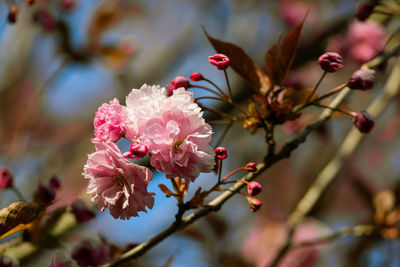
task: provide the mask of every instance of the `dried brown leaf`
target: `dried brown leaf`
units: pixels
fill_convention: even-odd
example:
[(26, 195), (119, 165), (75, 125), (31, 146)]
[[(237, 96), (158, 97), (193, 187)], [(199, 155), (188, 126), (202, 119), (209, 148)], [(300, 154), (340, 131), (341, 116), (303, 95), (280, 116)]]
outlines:
[(36, 221), (41, 218), (44, 213), (45, 207), (37, 203), (21, 201), (16, 201), (11, 203), (8, 207), (3, 208), (0, 212), (0, 239), (1, 239), (11, 234), (21, 230), (27, 229)]

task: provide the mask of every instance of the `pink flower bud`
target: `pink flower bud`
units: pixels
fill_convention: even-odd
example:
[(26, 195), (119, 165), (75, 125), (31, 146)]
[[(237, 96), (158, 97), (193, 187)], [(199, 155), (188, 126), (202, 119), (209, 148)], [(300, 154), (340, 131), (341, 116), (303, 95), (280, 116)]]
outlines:
[(35, 0), (26, 0), (26, 3), (29, 5), (33, 5), (35, 2)]
[(192, 73), (190, 76), (190, 79), (193, 81), (199, 81), (204, 79), (203, 75), (201, 73), (197, 72), (194, 72), (196, 73)]
[(372, 115), (371, 115), (365, 111), (360, 111), (362, 112), (357, 112), (355, 116), (354, 116), (352, 120), (356, 128), (362, 133), (369, 133), (373, 128), (375, 124), (373, 120), (373, 119)]
[(45, 205), (49, 205), (54, 201), (56, 196), (56, 192), (50, 187), (40, 184), (35, 194), (34, 195), (34, 201), (41, 204)]
[(332, 52), (328, 52), (326, 53), (325, 53), (319, 57), (319, 63), (321, 67), (324, 71), (332, 73), (337, 71), (343, 68), (343, 62), (342, 58), (339, 54)]
[(363, 90), (367, 90), (372, 88), (374, 84), (375, 75), (375, 71), (371, 69), (358, 69), (360, 70), (355, 71), (352, 75), (348, 82), (348, 87), (352, 89)]
[(249, 183), (248, 182), (247, 190), (248, 188), (248, 192), (251, 196), (255, 196), (258, 195), (261, 191), (262, 193), (262, 189), (261, 185), (257, 182), (253, 181)]
[(101, 246), (88, 241), (84, 241), (74, 248), (71, 254), (72, 259), (76, 261), (79, 266), (98, 266), (105, 263), (109, 260), (109, 256), (104, 246)]
[(259, 200), (255, 198), (249, 197), (247, 197), (248, 202), (250, 206), (250, 210), (251, 212), (255, 212), (259, 210), (261, 208), (262, 204), (263, 203)]
[(83, 200), (79, 199), (78, 199), (74, 201), (71, 206), (73, 212), (78, 222), (81, 223), (86, 222), (94, 218), (96, 214), (95, 213), (95, 212), (90, 209)]
[(373, 13), (374, 7), (378, 4), (375, 2), (370, 2), (368, 3), (364, 3), (359, 5), (358, 7), (358, 11), (356, 15), (356, 18), (361, 21), (364, 21), (369, 18), (369, 16)]
[(59, 189), (60, 189), (61, 185), (61, 184), (57, 177), (55, 176), (53, 176), (50, 181), (49, 184), (50, 188), (54, 190), (55, 191)]
[(61, 4), (60, 2), (62, 8), (66, 10), (68, 10), (74, 7), (75, 3), (75, 1), (73, 0), (61, 0)]
[(227, 69), (229, 67), (230, 63), (230, 58), (223, 54), (216, 54), (212, 56), (209, 56), (208, 58), (209, 62), (213, 65), (217, 67), (218, 69), (223, 70)]
[(0, 171), (0, 189), (5, 189), (10, 188), (12, 187), (13, 179), (12, 175), (11, 174), (7, 168), (2, 168)]
[(217, 159), (223, 160), (227, 158), (227, 151), (225, 147), (219, 147), (215, 148), (215, 154)]
[(19, 6), (15, 4), (13, 5), (12, 5), (8, 14), (8, 17), (7, 18), (10, 23), (15, 23), (17, 21), (17, 17), (19, 12)]
[(252, 172), (256, 172), (257, 170), (256, 163), (252, 162), (250, 162), (246, 164), (245, 169), (248, 171)]
[(178, 88), (182, 87), (186, 89), (189, 88), (189, 81), (186, 77), (182, 76), (176, 76), (167, 86), (167, 96), (172, 96), (174, 90), (178, 89)]
[(135, 159), (143, 158), (143, 157), (147, 156), (150, 151), (149, 147), (147, 145), (139, 143), (132, 143), (129, 149), (130, 156), (128, 157)]

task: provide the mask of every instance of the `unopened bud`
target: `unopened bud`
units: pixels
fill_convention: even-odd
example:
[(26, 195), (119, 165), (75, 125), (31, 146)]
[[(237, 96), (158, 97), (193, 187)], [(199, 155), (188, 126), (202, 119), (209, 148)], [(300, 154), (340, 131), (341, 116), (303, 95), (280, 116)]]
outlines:
[(66, 10), (68, 10), (74, 7), (75, 3), (75, 1), (73, 0), (61, 0), (61, 4), (60, 2), (62, 8)]
[(371, 69), (360, 69), (356, 71), (352, 74), (352, 75), (348, 82), (348, 87), (352, 89), (361, 90), (367, 90), (372, 88), (374, 84), (375, 75), (375, 71)]
[(95, 213), (94, 211), (89, 208), (83, 200), (79, 199), (78, 199), (74, 201), (71, 206), (73, 212), (78, 222), (81, 223), (86, 222), (94, 218), (96, 214)]
[(255, 196), (259, 194), (261, 191), (262, 193), (262, 188), (260, 184), (257, 182), (253, 181), (249, 183), (248, 184), (247, 186), (248, 192), (251, 196)]
[(223, 160), (227, 158), (227, 151), (225, 147), (217, 147), (216, 149), (215, 147), (215, 152), (217, 160), (218, 159)]
[(59, 180), (56, 176), (53, 176), (50, 180), (49, 184), (50, 188), (54, 190), (55, 191), (59, 189), (60, 189), (61, 185), (61, 184)]
[(137, 159), (142, 158), (146, 156), (147, 156), (150, 151), (148, 146), (144, 144), (138, 143), (132, 143), (129, 149), (130, 157), (131, 158)]
[(221, 70), (225, 70), (229, 67), (230, 63), (230, 58), (223, 54), (216, 54), (212, 56), (209, 56), (208, 58), (209, 62), (213, 65), (217, 67), (217, 68)]
[(194, 72), (196, 73), (192, 73), (190, 76), (190, 79), (193, 81), (199, 81), (204, 79), (203, 75), (201, 73), (197, 72)]
[(245, 169), (248, 171), (252, 172), (256, 172), (257, 170), (256, 163), (252, 162), (250, 162), (246, 164)]
[(255, 198), (249, 197), (247, 199), (250, 206), (250, 210), (251, 212), (255, 212), (259, 210), (261, 208), (262, 204), (263, 203), (259, 200)]
[(319, 57), (319, 62), (320, 66), (324, 71), (332, 73), (337, 71), (343, 68), (343, 62), (342, 58), (339, 54), (332, 52), (328, 52), (326, 53), (325, 53)]
[(186, 89), (189, 88), (189, 81), (186, 77), (182, 76), (176, 76), (167, 86), (167, 96), (172, 96), (174, 90), (178, 89), (178, 88), (182, 87)]
[(13, 183), (13, 178), (11, 174), (7, 168), (2, 168), (0, 171), (0, 189), (4, 189), (11, 188)]
[(357, 112), (355, 116), (354, 116), (352, 120), (356, 128), (362, 133), (369, 133), (373, 128), (375, 124), (373, 120), (373, 119), (372, 115), (371, 115), (365, 111), (360, 111), (362, 112)]
[(26, 3), (29, 5), (33, 5), (35, 2), (35, 0), (26, 0)]
[(10, 23), (15, 23), (17, 21), (17, 17), (19, 12), (19, 6), (15, 4), (13, 5), (12, 5), (8, 14), (8, 17), (7, 18)]
[(376, 2), (368, 2), (370, 3), (365, 3), (361, 4), (358, 6), (358, 10), (356, 16), (357, 19), (361, 21), (364, 21), (368, 19), (369, 17), (373, 12), (374, 8), (377, 4)]

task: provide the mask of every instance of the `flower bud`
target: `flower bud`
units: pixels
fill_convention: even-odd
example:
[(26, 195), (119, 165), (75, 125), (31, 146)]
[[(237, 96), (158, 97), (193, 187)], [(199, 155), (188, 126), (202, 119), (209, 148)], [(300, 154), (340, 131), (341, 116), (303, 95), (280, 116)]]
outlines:
[(74, 0), (61, 0), (61, 4), (60, 2), (62, 8), (65, 10), (69, 10), (74, 7), (75, 3)]
[(358, 10), (356, 16), (357, 19), (361, 21), (364, 21), (368, 19), (369, 17), (373, 12), (374, 8), (377, 4), (376, 2), (368, 2), (370, 3), (365, 3), (361, 4), (358, 6)]
[(256, 172), (257, 170), (256, 163), (252, 162), (250, 162), (246, 164), (245, 169), (246, 170), (252, 172)]
[(35, 0), (26, 0), (26, 3), (29, 5), (33, 5), (35, 2)]
[(211, 64), (215, 66), (220, 70), (225, 70), (229, 67), (230, 63), (230, 58), (223, 54), (216, 54), (212, 56), (207, 57), (209, 58), (208, 59)]
[(354, 116), (352, 120), (356, 128), (362, 133), (369, 133), (373, 128), (375, 124), (373, 120), (373, 119), (372, 115), (371, 115), (365, 111), (360, 111), (362, 112), (357, 112), (355, 116)]
[(204, 79), (203, 75), (201, 73), (197, 72), (194, 72), (196, 73), (192, 73), (190, 76), (190, 79), (193, 81), (199, 81)]
[(19, 12), (19, 6), (15, 4), (13, 5), (12, 5), (8, 14), (8, 17), (7, 18), (10, 23), (15, 23), (17, 21), (17, 17)]
[(365, 90), (371, 89), (373, 87), (374, 83), (375, 75), (375, 71), (371, 69), (360, 69), (356, 71), (352, 74), (352, 75), (348, 82), (348, 87), (352, 89)]
[(189, 88), (189, 81), (186, 77), (182, 76), (176, 76), (167, 86), (167, 96), (172, 96), (174, 90), (178, 89), (178, 88), (182, 87), (186, 89)]
[(215, 147), (215, 152), (217, 160), (218, 159), (223, 160), (227, 158), (227, 151), (225, 147), (217, 147), (216, 149)]
[(71, 206), (73, 212), (78, 222), (81, 223), (86, 222), (94, 218), (96, 214), (94, 214), (96, 213), (89, 208), (88, 208), (86, 204), (83, 200), (79, 199), (78, 199), (74, 201)]
[(109, 257), (108, 252), (104, 246), (101, 246), (88, 241), (84, 241), (79, 243), (79, 245), (74, 248), (71, 254), (72, 259), (76, 261), (79, 266), (98, 266), (105, 263), (109, 260)]
[(48, 187), (41, 184), (40, 184), (35, 194), (34, 195), (34, 201), (41, 204), (45, 205), (49, 205), (55, 200), (56, 194), (55, 190), (53, 190), (50, 186)]
[(0, 171), (0, 189), (4, 189), (11, 188), (13, 183), (13, 178), (11, 174), (7, 168), (2, 168)]
[(248, 188), (248, 192), (251, 196), (255, 196), (258, 195), (261, 191), (262, 193), (262, 189), (261, 185), (257, 182), (253, 181), (249, 183), (248, 182), (247, 190)]
[(255, 198), (249, 197), (247, 199), (250, 206), (250, 210), (251, 212), (255, 212), (259, 210), (261, 208), (262, 204), (263, 203), (259, 200)]
[(128, 157), (135, 159), (143, 158), (143, 157), (147, 156), (150, 151), (148, 146), (144, 144), (138, 143), (132, 143), (129, 149), (130, 156)]
[(337, 71), (343, 68), (343, 62), (342, 58), (339, 54), (332, 52), (328, 52), (326, 53), (325, 53), (319, 57), (319, 62), (320, 66), (324, 71), (332, 73)]
[(54, 190), (55, 191), (59, 189), (60, 189), (61, 185), (61, 184), (57, 177), (55, 176), (53, 176), (50, 181), (49, 184), (50, 188)]

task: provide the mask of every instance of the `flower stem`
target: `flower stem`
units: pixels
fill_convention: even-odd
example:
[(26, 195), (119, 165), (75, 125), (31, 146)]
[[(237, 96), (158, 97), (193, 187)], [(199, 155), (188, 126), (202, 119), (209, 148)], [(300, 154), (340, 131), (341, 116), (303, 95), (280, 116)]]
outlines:
[(226, 80), (227, 86), (229, 93), (230, 99), (234, 100), (233, 99), (233, 96), (230, 85), (229, 80), (227, 73), (227, 72), (224, 68), (224, 75)]
[(313, 89), (311, 93), (308, 97), (306, 101), (306, 103), (307, 105), (310, 101), (313, 95), (314, 95), (318, 88), (320, 84), (324, 78), (327, 73), (326, 70), (321, 76), (317, 83)]

